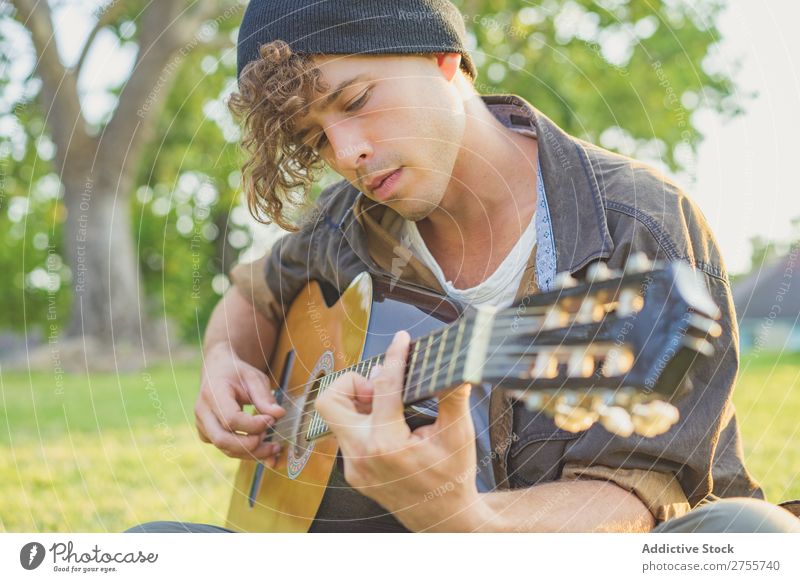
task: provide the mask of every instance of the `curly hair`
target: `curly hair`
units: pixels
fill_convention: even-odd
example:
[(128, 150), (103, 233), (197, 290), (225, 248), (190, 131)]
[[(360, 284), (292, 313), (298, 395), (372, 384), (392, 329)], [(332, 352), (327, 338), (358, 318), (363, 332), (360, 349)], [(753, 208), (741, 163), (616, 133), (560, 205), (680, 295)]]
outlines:
[(260, 58), (248, 64), (242, 71), (239, 81), (239, 91), (232, 94), (228, 105), (233, 114), (243, 121), (243, 134), (242, 145), (248, 156), (242, 168), (243, 181), (250, 212), (260, 222), (267, 223), (274, 222), (286, 230), (295, 231), (299, 229), (286, 216), (288, 209), (300, 207), (308, 201), (312, 186), (323, 166), (322, 159), (313, 147), (299, 142), (296, 129), (297, 121), (304, 117), (315, 94), (328, 89), (310, 55), (294, 53), (286, 42), (277, 40), (260, 46)]

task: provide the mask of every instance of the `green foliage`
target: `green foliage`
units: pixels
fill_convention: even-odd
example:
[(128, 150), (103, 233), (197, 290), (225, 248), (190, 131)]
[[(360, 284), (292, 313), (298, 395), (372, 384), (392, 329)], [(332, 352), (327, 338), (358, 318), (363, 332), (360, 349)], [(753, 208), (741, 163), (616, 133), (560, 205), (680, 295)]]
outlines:
[[(238, 128), (228, 114), (223, 98), (236, 71), (232, 52), (224, 56), (197, 53), (187, 57), (159, 122), (164, 131), (141, 163), (138, 182), (140, 186), (135, 201), (136, 228), (140, 260), (146, 292), (158, 310), (162, 310), (178, 325), (184, 339), (197, 341), (224, 286), (220, 277), (236, 259), (238, 250), (250, 244), (250, 235), (242, 219), (243, 209), (236, 209), (240, 199), (239, 189)], [(228, 220), (232, 213), (239, 223)]]
[[(691, 171), (693, 154), (701, 138), (692, 121), (692, 113), (703, 106), (733, 116), (739, 109), (731, 79), (714, 64), (718, 34), (714, 24), (722, 2), (705, 0), (692, 4), (677, 0), (630, 1), (626, 0), (545, 0), (535, 3), (522, 0), (456, 0), (476, 46), (471, 51), (480, 69), (476, 86), (480, 93), (513, 93), (521, 95), (567, 131), (620, 152), (658, 162), (674, 170)], [(239, 136), (223, 101), (235, 83), (235, 52), (230, 44), (241, 16), (240, 11), (215, 23), (218, 45), (196, 45), (169, 63), (180, 70), (158, 124), (159, 132), (139, 165), (136, 195), (132, 199), (140, 267), (151, 314), (166, 315), (177, 324), (183, 339), (197, 339), (224, 286), (223, 274), (250, 240), (246, 217), (241, 212), (238, 170), (241, 159), (237, 144)], [(0, 266), (11, 284), (0, 286), (0, 297), (9, 308), (0, 313), (0, 329), (48, 329), (48, 302), (55, 300), (61, 321), (69, 304), (68, 268), (57, 266), (61, 284), (56, 294), (41, 287), (42, 274), (30, 276), (38, 268), (47, 272), (48, 255), (53, 265), (63, 264), (61, 243), (63, 210), (58, 200), (39, 194), (41, 180), (52, 186), (52, 153), (37, 98), (36, 78), (24, 81), (23, 91), (7, 92), (11, 57), (18, 48), (6, 43), (0, 26), (0, 86), (5, 92), (0, 101), (0, 118), (19, 118), (15, 123), (0, 123), (0, 168), (3, 177), (0, 193)], [(114, 18), (108, 29), (123, 43), (136, 43), (143, 2), (110, 3)], [(22, 220), (18, 215), (25, 198), (28, 206)], [(10, 10), (0, 10), (0, 20), (9, 20)], [(122, 87), (108, 87), (109, 94), (117, 94)], [(329, 171), (323, 180), (335, 179)]]
[(13, 109), (13, 115), (0, 116), (14, 130), (6, 134), (0, 134), (0, 267), (4, 284), (0, 286), (0, 302), (7, 307), (0, 312), (0, 328), (23, 332), (31, 338), (45, 337), (52, 332), (51, 325), (58, 325), (69, 306), (69, 297), (60, 291), (69, 280), (70, 272), (63, 259), (62, 225), (64, 218), (64, 208), (60, 201), (61, 194), (58, 176), (52, 172), (50, 160), (52, 153), (47, 136), (41, 132), (44, 125), (37, 107), (21, 102)]
[(714, 24), (723, 2), (710, 0), (692, 3), (669, 0), (642, 2), (623, 0), (545, 0), (534, 3), (523, 0), (457, 0), (469, 29), (476, 38), (478, 48), (472, 52), (480, 68), (476, 85), (481, 93), (511, 93), (520, 94), (569, 133), (623, 153), (662, 161), (667, 168), (690, 170), (691, 157), (701, 138), (690, 117), (699, 107), (708, 107), (730, 116), (740, 111), (731, 96), (734, 87), (728, 75), (713, 71), (718, 32)]

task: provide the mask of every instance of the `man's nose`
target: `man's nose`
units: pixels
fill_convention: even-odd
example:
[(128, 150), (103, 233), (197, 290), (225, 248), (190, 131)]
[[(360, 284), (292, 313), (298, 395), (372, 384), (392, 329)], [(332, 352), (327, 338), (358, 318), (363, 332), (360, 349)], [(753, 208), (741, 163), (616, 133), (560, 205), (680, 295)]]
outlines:
[(355, 172), (363, 168), (373, 153), (372, 145), (355, 125), (346, 123), (329, 126), (326, 132), (332, 147), (333, 161), (338, 169), (349, 172)]

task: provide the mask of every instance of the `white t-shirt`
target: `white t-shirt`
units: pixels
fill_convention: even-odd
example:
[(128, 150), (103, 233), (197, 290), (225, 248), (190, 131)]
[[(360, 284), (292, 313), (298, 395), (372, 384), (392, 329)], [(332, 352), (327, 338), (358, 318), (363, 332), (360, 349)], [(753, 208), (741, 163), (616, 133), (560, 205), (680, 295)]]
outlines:
[(401, 239), (409, 245), (409, 249), (435, 276), (447, 295), (462, 303), (474, 306), (489, 305), (503, 308), (512, 305), (536, 240), (536, 217), (535, 212), (532, 219), (516, 244), (493, 273), (483, 281), (473, 287), (465, 289), (455, 288), (451, 281), (446, 280), (444, 273), (432, 255), (419, 232), (415, 222), (406, 220), (402, 222), (403, 230)]

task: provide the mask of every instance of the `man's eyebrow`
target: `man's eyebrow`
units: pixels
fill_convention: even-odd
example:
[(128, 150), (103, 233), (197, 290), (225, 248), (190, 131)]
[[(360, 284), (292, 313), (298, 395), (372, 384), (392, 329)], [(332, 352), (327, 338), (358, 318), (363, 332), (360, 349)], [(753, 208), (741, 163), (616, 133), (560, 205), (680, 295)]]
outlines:
[(321, 107), (323, 109), (330, 107), (339, 97), (343, 90), (360, 80), (368, 77), (368, 75), (362, 73), (352, 78), (341, 82), (323, 101)]

